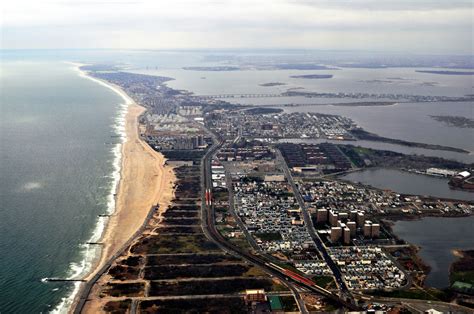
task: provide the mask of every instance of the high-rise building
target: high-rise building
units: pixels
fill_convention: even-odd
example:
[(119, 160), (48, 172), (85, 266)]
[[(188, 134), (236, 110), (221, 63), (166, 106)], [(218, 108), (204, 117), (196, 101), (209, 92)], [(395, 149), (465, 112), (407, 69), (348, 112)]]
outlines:
[(342, 228), (340, 227), (332, 227), (331, 229), (330, 238), (332, 243), (334, 243), (338, 242), (341, 237), (342, 233)]
[(330, 210), (329, 213), (329, 222), (332, 227), (336, 227), (338, 224), (338, 214), (336, 213), (332, 210)]
[(358, 214), (357, 210), (351, 210), (349, 215), (349, 219), (352, 221), (356, 221), (357, 215)]
[(204, 138), (204, 136), (203, 135), (199, 135), (197, 138), (197, 143), (199, 147), (201, 147), (205, 145)]
[(328, 213), (327, 209), (318, 209), (317, 212), (317, 221), (318, 223), (325, 222), (328, 220)]
[(378, 238), (380, 235), (380, 224), (372, 224), (371, 233), (372, 238)]
[(363, 227), (363, 233), (364, 237), (368, 238), (371, 237), (372, 233), (372, 225), (371, 221), (366, 221)]
[(198, 142), (198, 138), (196, 137), (192, 137), (191, 140), (193, 147), (193, 148), (197, 148), (199, 146)]
[(350, 245), (351, 237), (351, 230), (347, 227), (346, 226), (343, 230), (343, 240), (344, 244), (348, 245), (349, 243)]
[(349, 219), (349, 214), (347, 213), (339, 213), (338, 216), (339, 220), (344, 221), (344, 222), (347, 221), (348, 217)]
[(357, 225), (357, 226), (361, 228), (364, 224), (365, 220), (365, 216), (363, 212), (358, 212), (357, 217), (357, 221), (356, 219)]
[(348, 221), (350, 222), (346, 222), (348, 223), (346, 224), (349, 229), (350, 229), (350, 233), (351, 237), (354, 237), (356, 234), (356, 223), (353, 221)]

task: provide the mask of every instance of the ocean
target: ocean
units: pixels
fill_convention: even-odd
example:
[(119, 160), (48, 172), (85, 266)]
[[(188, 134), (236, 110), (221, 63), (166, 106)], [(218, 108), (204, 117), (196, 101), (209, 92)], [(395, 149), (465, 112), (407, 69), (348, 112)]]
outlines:
[(1, 99), (0, 130), (0, 249), (3, 255), (0, 261), (0, 312), (13, 313), (65, 312), (79, 283), (45, 282), (44, 279), (52, 277), (74, 279), (86, 274), (95, 258), (99, 255), (98, 248), (84, 243), (99, 240), (106, 221), (97, 215), (113, 212), (115, 188), (119, 180), (120, 148), (123, 137), (123, 127), (125, 110), (123, 99), (111, 90), (80, 75), (73, 65), (58, 61), (2, 61), (0, 74)]

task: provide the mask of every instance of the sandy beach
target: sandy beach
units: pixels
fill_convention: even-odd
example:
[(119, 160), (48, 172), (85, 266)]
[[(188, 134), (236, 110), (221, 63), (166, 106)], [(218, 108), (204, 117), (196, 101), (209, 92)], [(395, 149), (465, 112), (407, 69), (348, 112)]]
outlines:
[(116, 196), (115, 211), (110, 218), (102, 238), (103, 247), (100, 258), (92, 270), (84, 279), (88, 280), (116, 253), (120, 250), (123, 246), (142, 225), (152, 206), (158, 204), (161, 212), (167, 208), (173, 197), (173, 187), (175, 179), (173, 168), (166, 165), (164, 156), (153, 149), (140, 139), (138, 118), (146, 110), (137, 104), (117, 86), (87, 76), (88, 78), (98, 82), (110, 88), (120, 95), (128, 104), (125, 119), (125, 130), (126, 138), (121, 148), (122, 153), (120, 179)]
[[(100, 260), (95, 268), (99, 269), (111, 256), (119, 250), (142, 224), (153, 205), (159, 204), (161, 210), (165, 210), (172, 200), (174, 176), (172, 168), (164, 165), (166, 160), (163, 155), (153, 150), (139, 138), (138, 129), (138, 116), (146, 110), (133, 103), (128, 106), (126, 118), (126, 130), (127, 138), (122, 147), (122, 156), (121, 177), (116, 199), (116, 212), (111, 216), (102, 240), (104, 244)], [(91, 278), (96, 271), (92, 271), (86, 279)]]

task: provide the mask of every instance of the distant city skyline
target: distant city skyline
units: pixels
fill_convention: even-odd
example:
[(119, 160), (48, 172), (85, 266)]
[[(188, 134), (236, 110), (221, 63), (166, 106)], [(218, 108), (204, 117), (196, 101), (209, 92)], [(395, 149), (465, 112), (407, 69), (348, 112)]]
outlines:
[(367, 0), (351, 1), (265, 0), (256, 2), (248, 0), (234, 1), (207, 0), (143, 1), (128, 1), (106, 0), (97, 1), (83, 0), (41, 2), (29, 0), (20, 0), (1, 3), (0, 33), (1, 37), (0, 48), (5, 49), (110, 48), (117, 49), (162, 49), (225, 48), (230, 49), (245, 48), (280, 49), (364, 50), (443, 54), (473, 54), (473, 6), (471, 1), (458, 0), (452, 1), (395, 1), (389, 0), (381, 1)]

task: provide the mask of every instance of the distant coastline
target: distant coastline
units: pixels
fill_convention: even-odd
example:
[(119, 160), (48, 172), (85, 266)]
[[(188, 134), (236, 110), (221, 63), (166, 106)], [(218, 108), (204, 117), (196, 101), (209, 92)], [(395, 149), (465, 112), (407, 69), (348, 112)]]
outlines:
[(225, 71), (237, 71), (241, 69), (239, 67), (229, 66), (211, 66), (207, 67), (195, 66), (191, 66), (189, 67), (183, 67), (183, 70), (198, 71), (210, 71), (214, 72)]
[(428, 149), (449, 151), (458, 153), (462, 153), (469, 154), (470, 152), (464, 149), (453, 147), (441, 145), (415, 142), (407, 141), (398, 139), (383, 137), (373, 133), (368, 132), (363, 129), (359, 128), (360, 129), (355, 129), (350, 132), (358, 139), (378, 142), (383, 142), (392, 144), (396, 144), (411, 147), (416, 147)]
[(437, 70), (416, 70), (416, 72), (421, 73), (431, 74), (444, 75), (464, 75), (462, 76), (474, 75), (474, 71), (470, 72), (471, 71), (455, 71)]
[(460, 116), (444, 115), (429, 115), (432, 119), (442, 123), (449, 127), (468, 128), (474, 128), (474, 120), (469, 118)]
[(367, 101), (363, 102), (357, 102), (339, 103), (330, 104), (333, 106), (338, 106), (357, 107), (361, 107), (380, 106), (392, 106), (397, 104), (397, 102), (387, 101)]

